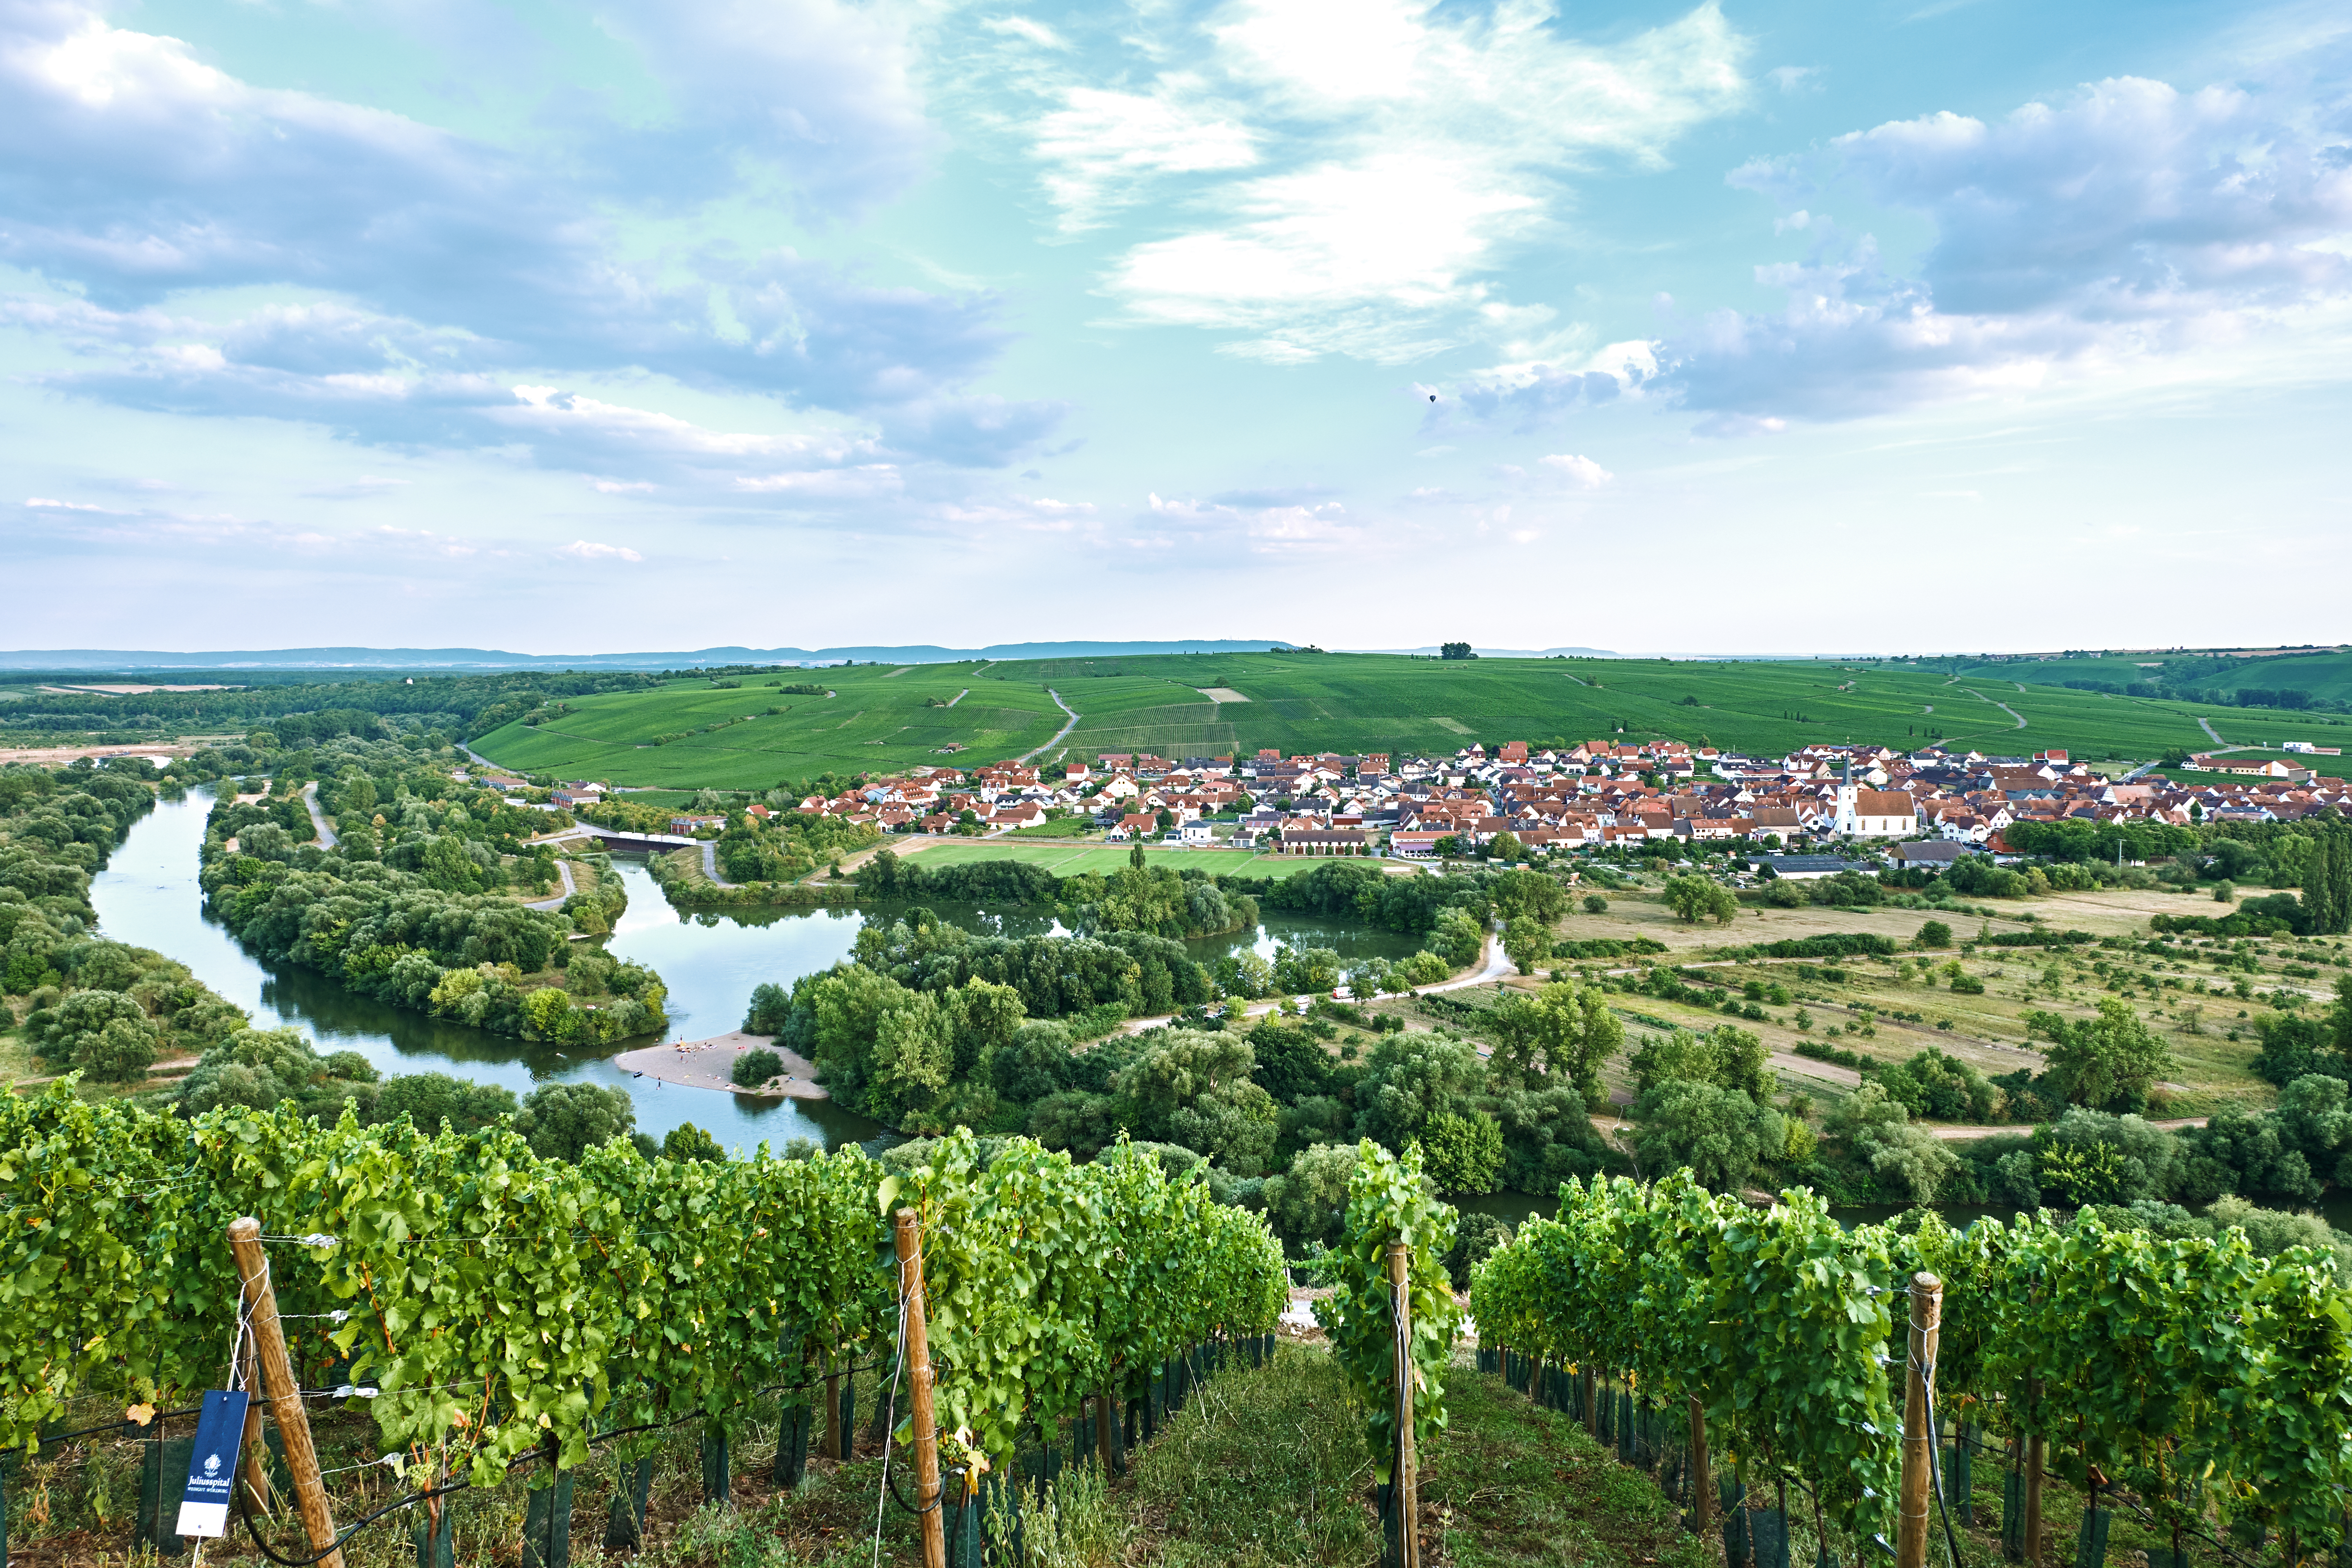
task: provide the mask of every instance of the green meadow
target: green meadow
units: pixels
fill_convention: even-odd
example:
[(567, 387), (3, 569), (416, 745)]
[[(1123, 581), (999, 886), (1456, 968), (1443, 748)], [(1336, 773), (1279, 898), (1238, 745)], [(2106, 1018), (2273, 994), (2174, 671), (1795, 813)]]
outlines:
[[(1046, 745), (1066, 721), (1049, 689), (1080, 715), (1076, 729), (1042, 759), (1148, 750), (1173, 757), (1277, 750), (1448, 753), (1471, 742), (1672, 739), (1770, 756), (1812, 742), (1916, 745), (1930, 740), (2002, 755), (2065, 748), (2080, 759), (2132, 763), (2213, 745), (2200, 717), (2227, 742), (2340, 742), (2346, 728), (2333, 718), (2078, 690), (2024, 676), (2031, 666), (1929, 667), (1822, 660), (1722, 662), (1596, 659), (1432, 659), (1375, 655), (1282, 653), (1165, 656), (909, 667), (857, 667), (750, 678), (730, 689), (696, 677), (647, 691), (578, 699), (576, 710), (535, 730), (510, 724), (475, 743), (501, 765), (637, 784), (762, 789), (815, 775), (1003, 760)], [(822, 682), (832, 697), (782, 694), (769, 680)], [(2044, 661), (2079, 669), (2099, 661)]]
[[(977, 861), (1013, 860), (1037, 865), (1062, 878), (1090, 872), (1108, 876), (1130, 864), (1131, 846), (1125, 844), (1058, 845), (1046, 841), (960, 841), (949, 839), (912, 847), (902, 843), (890, 846), (903, 855), (916, 853), (919, 864), (931, 869)], [(1263, 855), (1244, 850), (1172, 849), (1146, 847), (1147, 863), (1178, 868), (1189, 867), (1215, 875), (1244, 875), (1255, 878), (1282, 878), (1311, 868), (1321, 862), (1309, 857)]]

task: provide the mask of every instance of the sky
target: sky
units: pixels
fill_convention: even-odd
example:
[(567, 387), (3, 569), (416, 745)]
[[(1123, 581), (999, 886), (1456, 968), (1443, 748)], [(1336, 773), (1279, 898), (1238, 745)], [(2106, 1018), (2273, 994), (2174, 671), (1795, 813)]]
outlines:
[(1555, 5), (1538, 0), (1233, 0), (1067, 5), (834, 0), (0, 0), (0, 644), (16, 647), (495, 647), (526, 652), (1184, 637), (1722, 653), (2297, 644), (2352, 635), (2352, 11), (2342, 6), (1980, 0)]

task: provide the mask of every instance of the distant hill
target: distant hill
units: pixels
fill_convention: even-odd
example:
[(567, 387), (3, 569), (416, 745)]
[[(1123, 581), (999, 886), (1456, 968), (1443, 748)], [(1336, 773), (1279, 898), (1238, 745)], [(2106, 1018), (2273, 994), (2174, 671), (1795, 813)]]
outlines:
[(0, 669), (55, 671), (82, 670), (302, 669), (335, 670), (416, 669), (451, 670), (576, 669), (653, 670), (728, 665), (877, 660), (909, 664), (943, 663), (982, 658), (1032, 659), (1165, 654), (1265, 651), (1294, 646), (1282, 639), (1020, 643), (961, 649), (930, 645), (835, 647), (815, 649), (727, 647), (694, 650), (536, 656), (476, 648), (403, 648), (331, 647), (207, 652), (88, 649), (0, 651)]
[[(1570, 657), (1618, 658), (1612, 651), (1581, 647), (1557, 647), (1536, 650), (1493, 648), (1474, 645), (1474, 653), (1486, 658), (1547, 658), (1563, 656)], [(1443, 651), (1439, 644), (1415, 647), (1356, 649), (1347, 651), (1435, 657)]]

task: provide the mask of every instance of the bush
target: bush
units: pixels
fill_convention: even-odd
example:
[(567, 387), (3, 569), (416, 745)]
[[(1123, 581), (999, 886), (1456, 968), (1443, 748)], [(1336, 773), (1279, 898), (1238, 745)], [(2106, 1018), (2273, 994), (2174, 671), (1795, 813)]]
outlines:
[(745, 1052), (738, 1058), (730, 1072), (730, 1080), (739, 1088), (755, 1088), (780, 1075), (783, 1069), (783, 1063), (780, 1055), (772, 1049), (759, 1047)]
[(1586, 912), (1592, 915), (1605, 914), (1609, 908), (1609, 900), (1599, 893), (1587, 895), (1582, 901), (1582, 906)]
[(1946, 921), (1930, 920), (1923, 924), (1916, 939), (1916, 945), (1922, 948), (1932, 949), (1949, 948), (1953, 943), (1953, 935), (1950, 926)]

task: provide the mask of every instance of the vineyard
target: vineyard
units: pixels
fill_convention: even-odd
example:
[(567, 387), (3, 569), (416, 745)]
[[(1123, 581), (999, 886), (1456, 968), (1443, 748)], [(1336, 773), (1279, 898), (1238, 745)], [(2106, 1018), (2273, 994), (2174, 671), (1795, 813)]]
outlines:
[[(1623, 1180), (1567, 1184), (1558, 1220), (1532, 1220), (1481, 1266), (1470, 1292), (1485, 1362), (1543, 1403), (1575, 1413), (1628, 1458), (1647, 1457), (1702, 1523), (1717, 1503), (1730, 1510), (1726, 1551), (1733, 1563), (1786, 1564), (1792, 1495), (1827, 1561), (1864, 1562), (1904, 1531), (1957, 1545), (1948, 1490), (1966, 1502), (1974, 1459), (1993, 1454), (2006, 1469), (2001, 1525), (2008, 1555), (2042, 1562), (2042, 1488), (2059, 1479), (2085, 1498), (2078, 1563), (2101, 1563), (2113, 1507), (2120, 1503), (2169, 1546), (2170, 1568), (2184, 1568), (2192, 1544), (2244, 1563), (2274, 1541), (2287, 1564), (2342, 1542), (2352, 1461), (2352, 1311), (2329, 1256), (2300, 1247), (2263, 1260), (2232, 1230), (2215, 1239), (2168, 1240), (2107, 1228), (2088, 1213), (2064, 1224), (2045, 1214), (1952, 1231), (1930, 1216), (1910, 1233), (1878, 1226), (1846, 1231), (1801, 1190), (1759, 1212), (1677, 1175), (1645, 1187)], [(1769, 1509), (1733, 1508), (1752, 1491), (1776, 1500)], [(1920, 1461), (1904, 1465), (1906, 1432)]]
[[(1013, 1562), (1057, 1527), (1049, 1481), (1089, 1455), (1107, 1478), (1220, 1365), (1261, 1363), (1287, 1290), (1281, 1251), (1262, 1221), (1125, 1143), (1086, 1164), (1016, 1139), (993, 1152), (961, 1131), (887, 1168), (852, 1147), (826, 1156), (671, 1162), (614, 1142), (571, 1163), (541, 1159), (504, 1126), (466, 1135), (225, 1108), (188, 1121), (76, 1098), (66, 1086), (0, 1104), (0, 1182), (9, 1210), (0, 1257), (0, 1439), (17, 1471), (50, 1446), (186, 1416), (203, 1389), (269, 1386), (273, 1442), (248, 1415), (243, 1527), (284, 1568), (327, 1563), (362, 1530), (394, 1519), (414, 1532), (420, 1568), (450, 1568), (450, 1495), (521, 1479), (524, 1568), (566, 1568), (572, 1481), (589, 1466), (615, 1476), (604, 1543), (625, 1551), (644, 1540), (652, 1457), (675, 1427), (697, 1433), (705, 1498), (729, 1500), (736, 1440), (772, 1424), (774, 1481), (797, 1486), (819, 1432), (828, 1458), (846, 1457), (861, 1374), (877, 1390), (866, 1443), (881, 1459), (872, 1508), (896, 1504), (940, 1563)], [(2005, 1554), (2048, 1568), (2055, 1501), (2081, 1499), (2077, 1568), (2098, 1568), (2119, 1511), (2166, 1567), (2284, 1563), (2342, 1549), (2352, 1462), (2352, 1312), (2331, 1255), (2297, 1247), (2263, 1259), (2239, 1233), (2176, 1240), (2045, 1214), (1952, 1230), (1929, 1215), (1847, 1230), (1801, 1189), (1760, 1210), (1706, 1191), (1686, 1175), (1566, 1184), (1557, 1219), (1531, 1218), (1471, 1271), (1476, 1365), (1643, 1467), (1736, 1568), (1787, 1568), (1808, 1538), (1817, 1563), (1963, 1562), (1979, 1461), (2000, 1471)], [(1330, 1295), (1315, 1305), (1370, 1468), (1390, 1563), (1418, 1568), (1423, 1532), (1446, 1527), (1419, 1494), (1424, 1456), (1444, 1453), (1464, 1316), (1444, 1267), (1457, 1216), (1431, 1193), (1417, 1144), (1398, 1156), (1368, 1141), (1356, 1149)], [(302, 1400), (359, 1405), (399, 1493), (338, 1526), (319, 1491)], [(173, 1549), (159, 1464), (142, 1506), (142, 1541)], [(274, 1515), (270, 1455), (293, 1476), (298, 1510)]]
[[(26, 1457), (105, 1410), (139, 1423), (208, 1387), (254, 1386), (256, 1296), (247, 1279), (262, 1281), (304, 1393), (363, 1399), (382, 1456), (397, 1462), (408, 1494), (370, 1519), (418, 1504), (420, 1563), (449, 1561), (438, 1496), (524, 1474), (533, 1497), (526, 1536), (540, 1568), (560, 1568), (572, 1476), (596, 1455), (637, 1463), (668, 1426), (698, 1420), (710, 1492), (727, 1496), (728, 1445), (762, 1396), (782, 1396), (778, 1477), (798, 1462), (835, 1378), (871, 1367), (892, 1396), (883, 1419), (935, 1530), (976, 1564), (987, 1522), (1017, 1531), (1017, 1506), (1003, 1478), (1056, 1464), (1066, 1423), (1109, 1460), (1234, 1348), (1258, 1355), (1285, 1299), (1281, 1251), (1259, 1219), (1164, 1175), (1157, 1160), (1123, 1146), (1084, 1166), (1017, 1140), (984, 1164), (969, 1133), (939, 1141), (928, 1163), (891, 1174), (855, 1148), (803, 1160), (649, 1161), (623, 1142), (591, 1151), (576, 1163), (540, 1159), (509, 1130), (426, 1135), (407, 1123), (324, 1127), (294, 1112), (222, 1109), (191, 1121), (78, 1100), (63, 1086), (0, 1105), (0, 1180), (10, 1226), (0, 1250), (0, 1444)], [(608, 1542), (631, 1544), (644, 1520), (644, 1468), (615, 1501)], [(267, 1268), (239, 1268), (229, 1236), (242, 1215), (257, 1219)], [(310, 1527), (311, 1544), (279, 1562), (329, 1560), (341, 1539)], [(937, 1409), (935, 1445), (917, 1440), (926, 1405)]]

